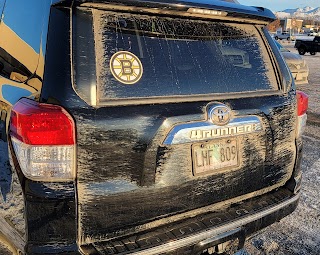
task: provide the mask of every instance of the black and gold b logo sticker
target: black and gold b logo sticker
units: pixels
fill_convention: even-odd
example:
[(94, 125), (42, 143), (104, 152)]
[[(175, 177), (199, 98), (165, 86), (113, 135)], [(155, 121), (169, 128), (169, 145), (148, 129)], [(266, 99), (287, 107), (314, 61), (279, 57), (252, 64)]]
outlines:
[(142, 76), (143, 72), (143, 68), (141, 63), (138, 57), (133, 54), (133, 53), (125, 51), (119, 51), (112, 56), (110, 62), (110, 69), (113, 76), (120, 82), (126, 84), (134, 84), (140, 80)]

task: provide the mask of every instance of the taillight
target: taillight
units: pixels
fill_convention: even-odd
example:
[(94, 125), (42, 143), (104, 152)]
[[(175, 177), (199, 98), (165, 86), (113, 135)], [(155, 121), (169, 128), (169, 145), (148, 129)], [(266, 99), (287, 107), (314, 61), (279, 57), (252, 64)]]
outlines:
[(74, 179), (75, 175), (75, 146), (76, 142), (75, 135), (75, 125), (71, 116), (60, 106), (38, 103), (28, 99), (20, 99), (14, 106), (11, 113), (10, 130), (10, 134), (14, 150), (16, 154), (21, 169), (25, 176), (33, 180), (50, 181), (65, 181)]
[(306, 113), (308, 108), (308, 95), (301, 91), (297, 91), (297, 104), (298, 116), (300, 116)]
[(300, 137), (304, 131), (306, 124), (307, 118), (307, 114), (306, 114), (308, 107), (308, 95), (301, 91), (297, 91), (296, 93), (297, 97), (297, 137)]

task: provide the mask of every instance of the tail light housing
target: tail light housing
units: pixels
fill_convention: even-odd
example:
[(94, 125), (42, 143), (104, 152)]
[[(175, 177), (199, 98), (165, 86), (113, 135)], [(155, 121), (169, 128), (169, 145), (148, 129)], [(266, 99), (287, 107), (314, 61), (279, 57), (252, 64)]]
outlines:
[(10, 134), (13, 147), (21, 169), (23, 173), (27, 178), (40, 181), (68, 181), (75, 178), (75, 155), (76, 149), (75, 126), (73, 119), (66, 110), (59, 106), (39, 103), (25, 98), (18, 101), (14, 106), (12, 110), (10, 124)]
[(308, 95), (301, 91), (297, 91), (296, 93), (297, 99), (297, 137), (300, 137), (304, 131), (306, 124), (307, 118), (308, 100)]

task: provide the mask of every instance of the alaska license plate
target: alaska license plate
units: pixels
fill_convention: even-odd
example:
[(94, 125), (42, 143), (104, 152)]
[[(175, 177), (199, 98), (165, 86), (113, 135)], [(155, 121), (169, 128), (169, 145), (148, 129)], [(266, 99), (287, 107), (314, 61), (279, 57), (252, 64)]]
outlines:
[(213, 171), (218, 171), (227, 168), (234, 167), (239, 165), (238, 156), (239, 152), (237, 138), (231, 139), (223, 139), (215, 141), (205, 142), (207, 143), (196, 144), (192, 146), (192, 153), (193, 169), (194, 175), (204, 174)]

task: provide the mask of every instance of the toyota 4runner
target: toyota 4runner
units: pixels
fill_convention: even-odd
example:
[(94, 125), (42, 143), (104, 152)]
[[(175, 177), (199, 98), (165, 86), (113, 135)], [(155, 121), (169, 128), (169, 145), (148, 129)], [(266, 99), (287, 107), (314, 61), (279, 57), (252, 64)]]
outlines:
[(116, 0), (1, 0), (0, 5), (1, 16), (0, 31), (0, 75), (1, 144), (4, 148), (1, 158), (11, 163), (1, 163), (1, 187), (0, 221), (1, 241), (19, 254), (134, 254), (139, 255), (220, 253), (227, 250), (233, 252), (242, 247), (246, 238), (292, 212), (298, 204), (301, 178), (301, 135), (305, 126), (308, 98), (304, 93), (296, 91), (294, 81), (280, 53), (265, 27), (275, 16), (267, 9), (214, 0)]

